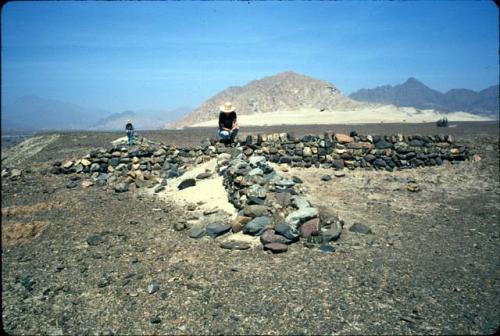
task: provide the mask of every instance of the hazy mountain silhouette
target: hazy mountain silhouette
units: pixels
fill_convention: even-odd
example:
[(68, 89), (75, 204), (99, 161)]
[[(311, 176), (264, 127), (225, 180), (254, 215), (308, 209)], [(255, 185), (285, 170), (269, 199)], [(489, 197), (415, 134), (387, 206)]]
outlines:
[(147, 129), (159, 129), (164, 128), (165, 124), (181, 117), (193, 109), (189, 107), (185, 107), (169, 110), (162, 110), (142, 109), (110, 114), (110, 112), (100, 109), (94, 109), (52, 99), (47, 99), (39, 97), (35, 95), (28, 95), (16, 99), (13, 103), (2, 106), (2, 130), (11, 130), (15, 129), (32, 130), (75, 130), (79, 129), (110, 130), (116, 130), (123, 129), (127, 119), (132, 119), (136, 128)]
[(120, 130), (124, 129), (126, 122), (130, 119), (133, 124), (135, 129), (139, 130), (141, 129), (145, 130), (150, 129), (163, 129), (166, 124), (183, 116), (193, 109), (190, 107), (182, 107), (171, 110), (148, 110), (146, 109), (134, 111), (126, 111), (119, 113), (114, 113), (97, 121), (92, 127), (92, 129), (99, 130)]
[(93, 121), (109, 113), (103, 110), (87, 108), (74, 104), (51, 99), (42, 98), (35, 95), (28, 95), (19, 98), (9, 105), (2, 106), (2, 129), (7, 129), (18, 128), (44, 130), (69, 129), (85, 129), (92, 125)]
[(492, 86), (484, 90), (478, 92), (467, 89), (452, 89), (445, 93), (440, 92), (430, 88), (421, 82), (414, 78), (409, 78), (405, 83), (393, 86), (390, 85), (380, 86), (373, 89), (362, 89), (352, 93), (349, 97), (358, 101), (374, 103), (391, 104), (398, 106), (413, 107), (421, 109), (433, 109), (444, 112), (462, 111), (480, 115), (486, 115), (498, 118), (499, 110), (499, 85)]

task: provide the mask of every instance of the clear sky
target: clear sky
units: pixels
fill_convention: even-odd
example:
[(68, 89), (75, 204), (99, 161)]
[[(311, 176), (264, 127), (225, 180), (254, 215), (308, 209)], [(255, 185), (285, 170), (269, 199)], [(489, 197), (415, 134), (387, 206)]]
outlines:
[(5, 103), (23, 95), (32, 94), (116, 112), (142, 108), (170, 109), (180, 106), (196, 106), (228, 86), (243, 85), (251, 80), (289, 70), (330, 81), (346, 94), (361, 88), (400, 83), (412, 76), (441, 91), (461, 87), (479, 90), (498, 83), (498, 9), (492, 1), (361, 2), (169, 2), (111, 2), (89, 1), (75, 2), (57, 1), (53, 2), (9, 2), (2, 9), (2, 97)]

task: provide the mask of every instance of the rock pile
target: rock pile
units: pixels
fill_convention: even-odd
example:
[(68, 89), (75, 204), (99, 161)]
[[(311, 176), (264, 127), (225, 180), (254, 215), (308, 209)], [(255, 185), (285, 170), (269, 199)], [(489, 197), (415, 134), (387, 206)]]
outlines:
[[(363, 136), (351, 131), (351, 135), (327, 133), (318, 136), (308, 135), (296, 139), (291, 133), (250, 135), (243, 141), (238, 142), (237, 146), (246, 157), (254, 156), (254, 160), (265, 160), (248, 162), (252, 174), (243, 183), (249, 184), (247, 180), (260, 181), (264, 176), (272, 173), (268, 164), (260, 167), (260, 162), (268, 161), (276, 163), (285, 163), (295, 167), (314, 167), (332, 168), (336, 170), (361, 168), (383, 170), (405, 169), (423, 166), (441, 165), (445, 162), (457, 163), (471, 158), (474, 153), (464, 145), (456, 144), (450, 135), (424, 136), (420, 135), (406, 136), (401, 134), (386, 136)], [(50, 171), (55, 174), (88, 173), (97, 185), (116, 185), (123, 182), (138, 187), (151, 186), (166, 179), (180, 176), (194, 165), (207, 161), (219, 154), (224, 154), (218, 160), (230, 158), (230, 150), (213, 140), (204, 139), (199, 147), (181, 148), (148, 142), (133, 147), (121, 146), (113, 146), (108, 149), (101, 148), (94, 150), (79, 160), (55, 161)], [(256, 182), (247, 196), (257, 202), (259, 197), (263, 192), (262, 185)], [(1, 172), (3, 177), (10, 175), (14, 177), (18, 174), (17, 170)], [(126, 191), (122, 184), (117, 191)], [(188, 181), (185, 186), (194, 185), (193, 181)], [(277, 188), (287, 188), (282, 183)]]
[[(142, 187), (150, 187), (157, 185), (156, 190), (160, 191), (166, 183), (166, 179), (178, 177), (195, 165), (210, 160), (215, 154), (216, 150), (215, 146), (201, 146), (190, 148), (180, 148), (159, 144), (145, 143), (138, 146), (129, 147), (125, 146), (113, 146), (108, 149), (101, 148), (92, 151), (81, 159), (54, 162), (50, 172), (54, 174), (88, 173), (97, 186), (109, 185), (114, 188), (116, 192), (124, 192), (129, 190), (129, 186)], [(192, 181), (184, 182), (183, 188), (192, 185)]]
[[(447, 161), (453, 163), (471, 159), (474, 153), (467, 147), (454, 142), (450, 135), (423, 136), (419, 135), (364, 136), (352, 131), (350, 135), (327, 133), (318, 136), (308, 135), (298, 138), (289, 133), (262, 135), (250, 135), (243, 141), (237, 142), (235, 147), (227, 147), (209, 139), (203, 140), (200, 147), (180, 148), (146, 141), (140, 145), (131, 147), (115, 145), (108, 149), (101, 148), (92, 151), (81, 159), (55, 162), (50, 170), (53, 174), (79, 174), (71, 177), (68, 188), (76, 187), (79, 183), (83, 187), (94, 185), (111, 187), (117, 192), (128, 192), (130, 188), (155, 187), (155, 193), (164, 190), (168, 178), (176, 178), (196, 165), (217, 158), (217, 172), (223, 176), (223, 182), (228, 194), (228, 199), (239, 212), (231, 223), (227, 217), (207, 216), (189, 229), (189, 236), (196, 239), (205, 236), (217, 237), (230, 232), (258, 236), (264, 249), (277, 253), (287, 251), (289, 245), (303, 239), (305, 246), (318, 246), (322, 252), (332, 252), (336, 249), (328, 243), (339, 238), (342, 232), (343, 221), (336, 217), (326, 218), (303, 197), (302, 181), (298, 177), (284, 178), (275, 171), (269, 162), (285, 163), (293, 167), (319, 167), (336, 169), (335, 176), (344, 176), (343, 170), (360, 168), (392, 171), (423, 166), (440, 165)], [(211, 173), (200, 173), (196, 178), (186, 179), (178, 185), (179, 190), (196, 185), (196, 181), (210, 177)], [(248, 249), (250, 244), (242, 241), (226, 241), (221, 243), (221, 247), (229, 249)], [(3, 170), (1, 176), (15, 178), (21, 173), (14, 170)], [(82, 174), (88, 174), (89, 179), (81, 179)], [(328, 181), (332, 176), (324, 175), (323, 180)]]
[(300, 179), (286, 179), (279, 175), (269, 164), (265, 157), (239, 147), (240, 151), (234, 151), (233, 155), (225, 153), (218, 155), (218, 170), (224, 177), (224, 184), (228, 192), (229, 201), (240, 211), (232, 223), (232, 230), (235, 234), (240, 231), (253, 236), (260, 236), (260, 240), (265, 250), (269, 250), (275, 253), (280, 253), (288, 250), (288, 245), (297, 242), (300, 238), (309, 239), (316, 236), (315, 242), (323, 244), (339, 237), (342, 229), (340, 220), (334, 221), (338, 232), (334, 234), (327, 225), (321, 225), (318, 209), (312, 206), (306, 199), (301, 196)]
[(473, 155), (465, 145), (456, 144), (451, 136), (447, 135), (424, 136), (420, 135), (405, 136), (401, 134), (386, 136), (359, 135), (354, 131), (349, 135), (344, 134), (326, 133), (318, 136), (306, 135), (298, 139), (289, 133), (265, 135), (249, 135), (242, 144), (247, 147), (246, 151), (255, 151), (266, 157), (269, 161), (277, 163), (286, 163), (295, 167), (309, 167), (314, 166), (340, 170), (344, 168), (352, 169), (359, 168), (388, 170), (413, 168), (415, 167), (441, 165), (445, 160), (453, 163), (469, 159)]

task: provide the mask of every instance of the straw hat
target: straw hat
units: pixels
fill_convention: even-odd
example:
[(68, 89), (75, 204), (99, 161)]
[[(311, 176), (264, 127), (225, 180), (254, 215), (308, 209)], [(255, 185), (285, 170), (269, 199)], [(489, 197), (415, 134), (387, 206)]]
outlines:
[(231, 102), (227, 102), (225, 103), (220, 108), (220, 110), (224, 112), (231, 112), (235, 111), (235, 109), (232, 104)]

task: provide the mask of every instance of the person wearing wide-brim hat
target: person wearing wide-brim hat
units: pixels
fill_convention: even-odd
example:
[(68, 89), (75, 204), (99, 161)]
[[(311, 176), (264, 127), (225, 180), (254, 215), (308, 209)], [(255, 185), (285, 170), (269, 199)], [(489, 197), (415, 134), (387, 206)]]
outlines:
[(130, 146), (132, 143), (132, 141), (134, 133), (134, 128), (132, 124), (130, 119), (128, 119), (125, 127), (128, 139), (128, 145)]
[(218, 132), (221, 139), (225, 144), (231, 144), (234, 140), (239, 130), (237, 122), (237, 117), (236, 112), (234, 107), (231, 102), (227, 102), (220, 107), (219, 120), (219, 130)]

